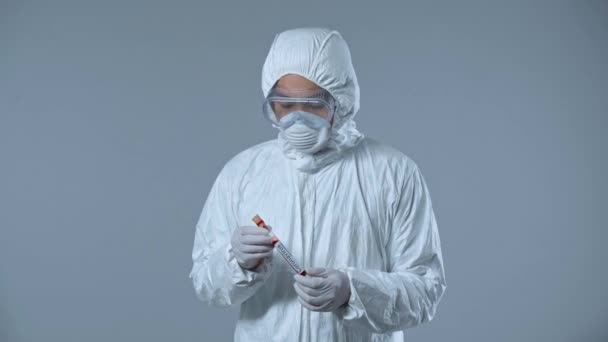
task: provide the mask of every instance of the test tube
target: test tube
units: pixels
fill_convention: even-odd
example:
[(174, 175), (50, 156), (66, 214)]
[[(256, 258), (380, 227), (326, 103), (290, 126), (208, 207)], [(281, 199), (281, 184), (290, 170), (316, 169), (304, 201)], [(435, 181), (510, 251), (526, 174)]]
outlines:
[(272, 231), (268, 228), (266, 224), (259, 215), (255, 215), (252, 220), (258, 227), (269, 230), (272, 237), (272, 243), (274, 247), (278, 249), (279, 252), (282, 256), (287, 262), (294, 270), (297, 274), (305, 276), (306, 275), (306, 271), (300, 267), (295, 261), (291, 254), (285, 246)]

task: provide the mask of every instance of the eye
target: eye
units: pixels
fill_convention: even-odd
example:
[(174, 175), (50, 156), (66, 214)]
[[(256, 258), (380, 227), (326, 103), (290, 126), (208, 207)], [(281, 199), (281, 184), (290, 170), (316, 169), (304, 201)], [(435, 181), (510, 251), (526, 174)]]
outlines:
[(281, 102), (283, 103), (279, 103), (280, 107), (283, 109), (289, 109), (293, 107), (294, 105), (293, 103), (287, 102)]

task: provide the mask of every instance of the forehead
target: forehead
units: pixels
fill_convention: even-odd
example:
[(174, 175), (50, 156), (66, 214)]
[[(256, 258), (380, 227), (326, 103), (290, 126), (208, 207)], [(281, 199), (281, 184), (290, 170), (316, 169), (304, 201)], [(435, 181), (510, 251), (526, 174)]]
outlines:
[(275, 85), (275, 89), (287, 96), (301, 96), (303, 97), (313, 95), (318, 93), (323, 89), (315, 83), (301, 76), (293, 74), (288, 74), (283, 76), (279, 79)]

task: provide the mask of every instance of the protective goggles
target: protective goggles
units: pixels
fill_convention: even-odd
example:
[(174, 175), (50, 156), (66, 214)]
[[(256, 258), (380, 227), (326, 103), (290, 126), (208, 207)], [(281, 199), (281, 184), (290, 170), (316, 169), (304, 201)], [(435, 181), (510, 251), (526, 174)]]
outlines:
[(329, 123), (332, 119), (335, 111), (335, 100), (328, 91), (322, 89), (321, 91), (311, 91), (310, 89), (298, 90), (287, 90), (275, 87), (267, 97), (264, 102), (263, 107), (264, 116), (273, 124), (279, 126), (283, 126), (281, 120), (283, 118), (294, 112), (304, 112), (313, 114), (325, 120)]

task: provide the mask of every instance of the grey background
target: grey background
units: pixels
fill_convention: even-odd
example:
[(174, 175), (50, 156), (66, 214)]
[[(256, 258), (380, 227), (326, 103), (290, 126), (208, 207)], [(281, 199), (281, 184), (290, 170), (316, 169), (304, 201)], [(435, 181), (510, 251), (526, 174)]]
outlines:
[(340, 30), (349, 44), (361, 87), (361, 109), (356, 120), (363, 133), (398, 147), (419, 164), (431, 191), (442, 240), (448, 287), (434, 322), (408, 330), (409, 341), (608, 341), (608, 287), (606, 242), (608, 87), (608, 3), (601, 1), (478, 3), (468, 2), (408, 2), (389, 4), (253, 2), (214, 4), (192, 1), (38, 1), (0, 1), (0, 341), (231, 341), (238, 309), (207, 308), (196, 299), (188, 276), (195, 223), (214, 179), (226, 160), (249, 146), (275, 137), (275, 132), (261, 117), (260, 69), (275, 32), (298, 26), (326, 26)]

